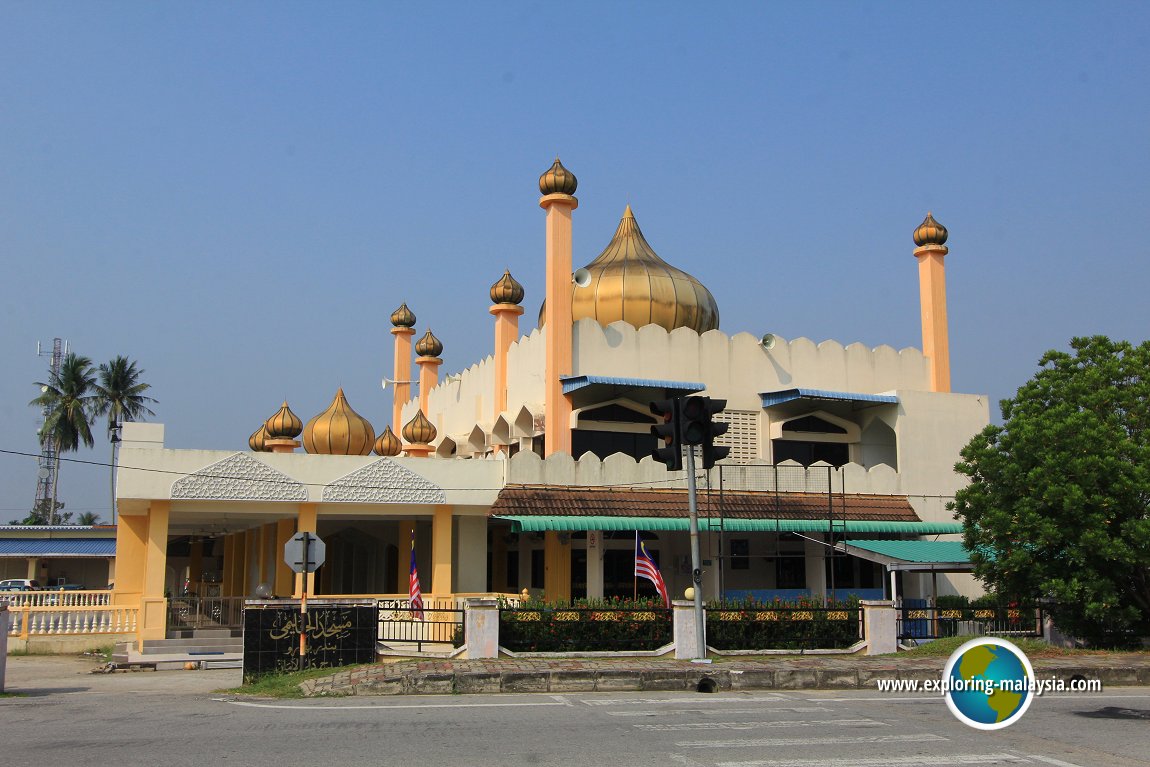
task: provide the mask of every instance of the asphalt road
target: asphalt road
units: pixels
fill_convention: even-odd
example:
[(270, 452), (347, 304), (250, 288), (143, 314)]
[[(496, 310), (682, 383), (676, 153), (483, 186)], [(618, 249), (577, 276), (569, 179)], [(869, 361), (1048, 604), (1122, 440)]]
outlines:
[(238, 683), (237, 671), (89, 675), (72, 662), (10, 658), (8, 685), (22, 695), (0, 699), (1, 752), (9, 765), (250, 765), (257, 767), (328, 765), (452, 765), (481, 767), (511, 765), (682, 765), (686, 767), (977, 765), (1045, 765), (1091, 767), (1150, 765), (1150, 688), (1113, 688), (1102, 693), (1040, 697), (1017, 725), (987, 734), (956, 721), (940, 698), (875, 694), (869, 691), (795, 691), (784, 693), (605, 693), (561, 695), (429, 696), (257, 701), (212, 691)]

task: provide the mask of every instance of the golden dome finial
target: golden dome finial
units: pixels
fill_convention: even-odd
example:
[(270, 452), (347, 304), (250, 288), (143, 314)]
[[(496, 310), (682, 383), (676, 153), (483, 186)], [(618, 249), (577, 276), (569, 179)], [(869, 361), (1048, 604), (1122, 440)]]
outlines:
[(392, 313), (390, 318), (393, 326), (409, 328), (416, 324), (416, 317), (404, 301), (399, 308)]
[(920, 225), (914, 230), (913, 239), (917, 246), (934, 245), (943, 246), (948, 238), (948, 233), (947, 229), (933, 218), (932, 213), (928, 211), (926, 217)]
[(417, 413), (402, 429), (402, 435), (404, 440), (410, 444), (429, 444), (437, 436), (437, 430), (425, 416), (421, 408)]
[(420, 340), (416, 342), (415, 347), (416, 354), (423, 357), (439, 357), (443, 349), (443, 343), (428, 329), (424, 336)]
[(249, 438), (249, 448), (255, 452), (270, 452), (265, 443), (268, 438), (268, 435), (266, 423), (260, 426)]
[(265, 427), (268, 437), (272, 439), (293, 439), (299, 435), (303, 427), (303, 421), (291, 411), (285, 399), (279, 411), (265, 421)]
[(525, 294), (522, 286), (510, 273), (509, 269), (506, 269), (503, 276), (491, 287), (489, 294), (493, 304), (512, 304), (517, 305), (521, 303)]
[[(603, 252), (585, 267), (592, 277), (586, 287), (572, 286), (572, 321), (591, 317), (603, 326), (621, 320), (637, 328), (655, 323), (669, 331), (681, 327), (690, 327), (700, 334), (719, 327), (719, 310), (713, 295), (701, 282), (691, 275), (669, 264), (657, 255), (643, 235), (628, 204), (614, 236)], [(544, 310), (540, 309), (539, 324), (544, 325)]]
[(374, 447), (374, 452), (379, 455), (387, 457), (399, 455), (402, 449), (402, 445), (400, 439), (395, 435), (390, 426), (387, 426), (384, 431), (375, 442)]
[(539, 180), (539, 187), (542, 195), (559, 194), (574, 195), (577, 188), (577, 179), (573, 173), (564, 167), (557, 156), (553, 165), (545, 172), (541, 176)]
[(371, 452), (375, 439), (375, 432), (369, 421), (358, 414), (347, 401), (342, 388), (340, 388), (330, 406), (323, 412), (312, 418), (303, 430), (303, 442), (306, 452), (313, 454), (367, 455)]

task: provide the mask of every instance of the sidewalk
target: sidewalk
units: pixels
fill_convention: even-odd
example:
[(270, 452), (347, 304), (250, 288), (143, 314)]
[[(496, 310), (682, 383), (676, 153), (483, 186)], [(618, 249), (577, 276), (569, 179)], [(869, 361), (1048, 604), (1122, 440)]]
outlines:
[[(362, 667), (306, 681), (300, 685), (305, 695), (463, 694), (474, 693), (632, 691), (700, 690), (701, 685), (713, 691), (821, 689), (876, 689), (876, 679), (939, 679), (947, 658), (941, 657), (894, 656), (781, 656), (777, 659), (723, 660), (706, 665), (670, 659), (520, 659), (412, 661)], [(1150, 685), (1150, 653), (1112, 653), (1030, 658), (1037, 677), (1069, 680), (1075, 676), (1101, 680), (1104, 686)]]

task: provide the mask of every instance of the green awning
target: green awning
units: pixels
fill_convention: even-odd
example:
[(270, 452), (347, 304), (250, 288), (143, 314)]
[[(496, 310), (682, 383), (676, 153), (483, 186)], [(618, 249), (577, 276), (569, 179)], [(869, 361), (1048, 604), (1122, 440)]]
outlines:
[(845, 545), (845, 551), (855, 556), (882, 564), (889, 570), (948, 572), (968, 572), (973, 570), (969, 552), (960, 541), (882, 540), (849, 540)]
[[(684, 517), (563, 516), (539, 515), (535, 516), (497, 516), (493, 518), (511, 522), (513, 532), (568, 531), (600, 530), (605, 531), (689, 531), (689, 520)], [(703, 517), (699, 519), (700, 530), (735, 532), (827, 532), (829, 524), (827, 520), (807, 519), (720, 519)], [(961, 523), (942, 523), (866, 520), (834, 520), (833, 531), (857, 534), (894, 533), (920, 535), (961, 533)]]

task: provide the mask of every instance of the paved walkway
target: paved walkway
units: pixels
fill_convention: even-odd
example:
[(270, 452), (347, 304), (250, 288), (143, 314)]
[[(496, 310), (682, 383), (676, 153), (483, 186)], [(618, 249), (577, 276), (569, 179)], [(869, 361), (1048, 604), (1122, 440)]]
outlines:
[[(894, 656), (784, 656), (743, 660), (727, 659), (708, 664), (662, 659), (522, 659), (410, 661), (366, 666), (301, 683), (305, 695), (453, 694), (472, 693), (700, 690), (700, 686), (717, 690), (814, 689), (874, 689), (878, 679), (939, 680), (946, 657)], [(1031, 658), (1037, 677), (1069, 680), (1075, 676), (1101, 680), (1104, 686), (1150, 685), (1150, 653), (1105, 653)]]

